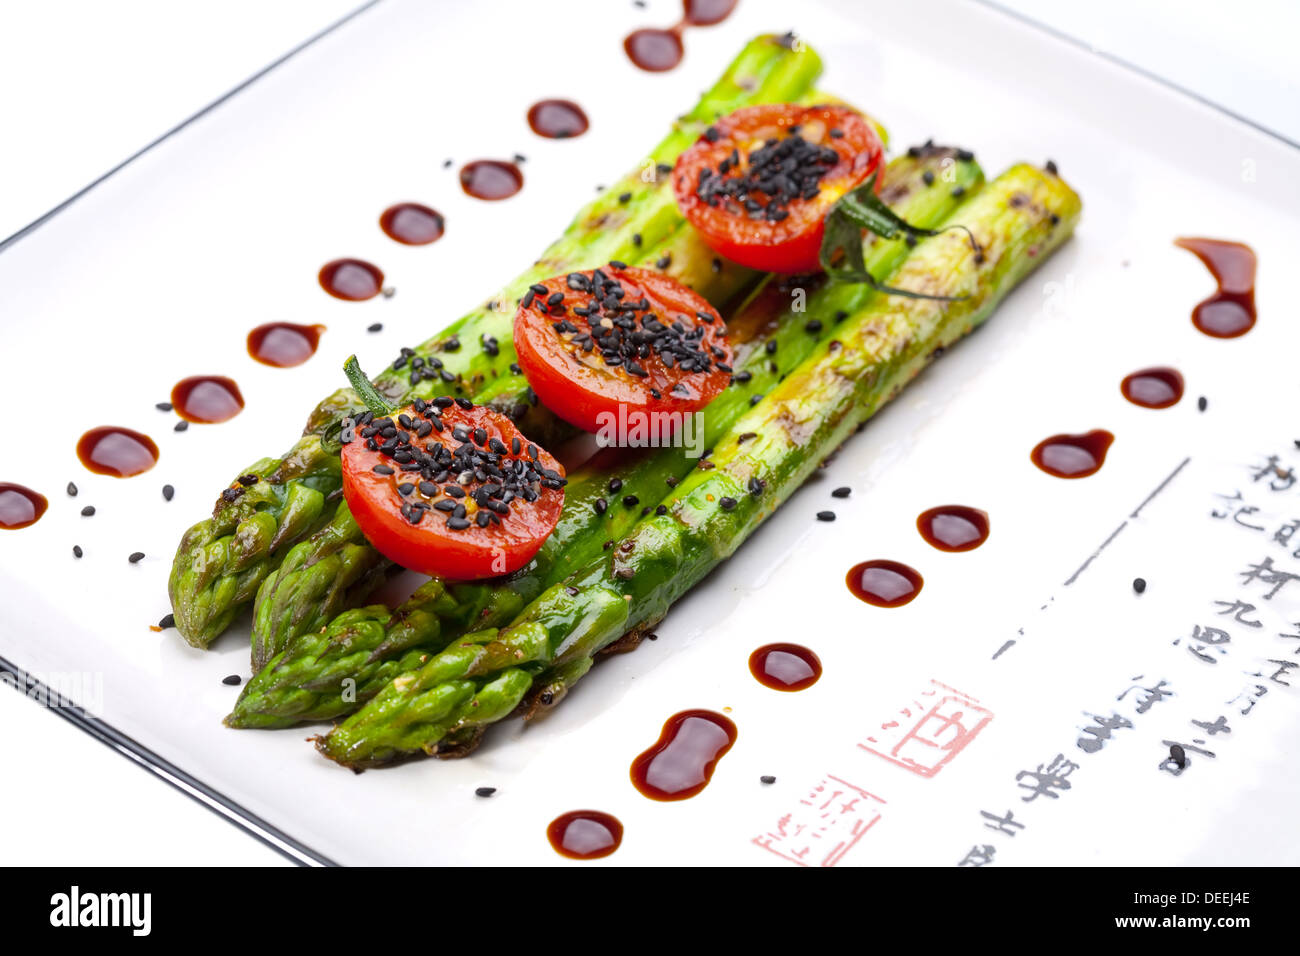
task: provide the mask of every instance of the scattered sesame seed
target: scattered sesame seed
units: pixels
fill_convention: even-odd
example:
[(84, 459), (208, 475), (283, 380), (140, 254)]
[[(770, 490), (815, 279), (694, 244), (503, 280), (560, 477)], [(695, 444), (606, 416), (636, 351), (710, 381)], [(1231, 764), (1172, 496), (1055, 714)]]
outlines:
[(74, 482), (68, 482), (66, 489), (68, 496), (72, 497), (76, 497), (78, 493), (78, 489)]
[(379, 322), (375, 322), (367, 327), (367, 331), (373, 333), (380, 332), (383, 328), (383, 324)]
[(132, 564), (136, 564), (145, 558), (145, 553), (136, 551), (132, 553), (128, 556), (128, 561)]
[(232, 674), (222, 679), (222, 684), (230, 686), (236, 686), (242, 683), (242, 678), (237, 674)]
[(169, 629), (175, 627), (175, 621), (174, 614), (169, 613), (160, 620), (158, 626), (162, 629)]
[(78, 559), (82, 557), (84, 553), (82, 549), (79, 545), (74, 545), (72, 550), (74, 555)]
[(82, 508), (80, 514), (85, 517), (93, 516), (96, 512), (96, 507), (89, 505)]
[(833, 522), (836, 518), (835, 512), (831, 511), (819, 511), (816, 516), (818, 521), (829, 522)]
[(1197, 406), (1199, 411), (1203, 412), (1207, 409), (1208, 405), (1208, 399), (1204, 396), (1198, 397)]
[(493, 796), (498, 789), (494, 787), (485, 787), (476, 787), (475, 794), (476, 796), (482, 798), (487, 798)]
[(161, 412), (172, 412), (174, 407), (171, 402), (159, 402), (155, 404), (155, 408)]
[(189, 422), (185, 420), (181, 420), (176, 423), (173, 430), (176, 432), (183, 432), (187, 430), (189, 426)]
[(1133, 580), (1132, 585), (1133, 589), (1137, 594), (1141, 594), (1145, 592), (1147, 584), (1144, 578), (1138, 577)]
[(1170, 746), (1170, 756), (1176, 765), (1180, 770), (1185, 768), (1187, 764), (1187, 759), (1185, 749), (1179, 744), (1176, 743)]
[(762, 775), (760, 778), (760, 782), (766, 785), (774, 784), (776, 781), (776, 777), (772, 775)]
[(851, 493), (851, 488), (847, 486), (843, 486), (835, 488), (831, 493), (832, 497), (843, 499), (849, 497)]

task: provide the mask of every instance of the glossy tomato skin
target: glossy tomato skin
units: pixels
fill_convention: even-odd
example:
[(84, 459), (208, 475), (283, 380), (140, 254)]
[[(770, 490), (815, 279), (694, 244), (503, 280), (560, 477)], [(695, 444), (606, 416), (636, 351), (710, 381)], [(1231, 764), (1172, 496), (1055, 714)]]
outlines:
[[(517, 496), (509, 504), (509, 513), (481, 528), (473, 519), (478, 511), (472, 496), (481, 483), (459, 484), (456, 474), (434, 484), (418, 472), (404, 472), (395, 458), (370, 448), (360, 432), (342, 448), (343, 491), (348, 507), (370, 543), (388, 559), (415, 572), (455, 580), (471, 580), (511, 573), (529, 562), (557, 524), (564, 502), (563, 488), (537, 486), (537, 500), (529, 502)], [(505, 415), (480, 405), (467, 410), (454, 404), (442, 411), (443, 431), (433, 431), (421, 439), (398, 422), (399, 414), (418, 424), (426, 419), (413, 405), (390, 417), (400, 433), (411, 435), (415, 447), (424, 451), (431, 442), (440, 442), (451, 450), (463, 443), (452, 437), (453, 429), (462, 425), (472, 436), (475, 429), (483, 429), (485, 447), (495, 438), (508, 450), (503, 460), (528, 459), (529, 442)], [(469, 527), (454, 530), (447, 525), (448, 513), (429, 508), (414, 525), (402, 512), (402, 506), (418, 501), (430, 504), (449, 499), (468, 508)], [(563, 469), (548, 452), (533, 444), (537, 451), (536, 464), (563, 478)], [(454, 499), (445, 492), (450, 485), (467, 493)], [(392, 475), (374, 471), (376, 465), (392, 469)], [(408, 483), (415, 487), (404, 496), (399, 486)], [(520, 455), (511, 454), (515, 438), (519, 440)], [(424, 491), (431, 486), (438, 490), (431, 496)]]
[[(576, 327), (578, 335), (592, 333), (592, 318), (574, 314), (573, 307), (586, 308), (593, 302), (590, 293), (571, 287), (574, 275), (592, 281), (595, 270), (555, 277), (540, 284), (546, 291), (526, 298), (515, 316), (514, 341), (520, 367), (537, 396), (553, 413), (586, 432), (602, 433), (614, 423), (630, 420), (628, 416), (656, 413), (683, 415), (704, 407), (729, 383), (732, 354), (721, 318), (707, 301), (675, 280), (654, 271), (612, 265), (599, 271), (619, 284), (626, 302), (646, 301), (650, 308), (632, 316), (651, 314), (668, 326), (676, 322), (691, 333), (701, 331), (697, 345), (710, 356), (710, 370), (687, 373), (678, 365), (668, 366), (657, 353), (636, 361), (647, 375), (633, 376), (621, 365), (607, 365), (598, 347), (586, 352), (572, 341), (575, 333), (557, 334), (556, 323), (566, 321)], [(546, 304), (557, 292), (564, 295), (563, 313)]]
[[(856, 112), (844, 106), (800, 106), (792, 104), (766, 104), (740, 109), (718, 120), (705, 135), (679, 157), (673, 173), (674, 192), (681, 212), (716, 253), (752, 269), (789, 274), (821, 272), (819, 257), (826, 215), (839, 199), (869, 178), (883, 163), (883, 146), (873, 126)], [(779, 222), (751, 218), (744, 211), (709, 204), (697, 194), (702, 170), (718, 176), (719, 165), (736, 151), (742, 158), (771, 139), (784, 139), (796, 125), (809, 141), (834, 150), (840, 158), (820, 179), (820, 189), (814, 198), (792, 200), (784, 209), (788, 215)], [(842, 135), (832, 137), (829, 131), (836, 130)]]

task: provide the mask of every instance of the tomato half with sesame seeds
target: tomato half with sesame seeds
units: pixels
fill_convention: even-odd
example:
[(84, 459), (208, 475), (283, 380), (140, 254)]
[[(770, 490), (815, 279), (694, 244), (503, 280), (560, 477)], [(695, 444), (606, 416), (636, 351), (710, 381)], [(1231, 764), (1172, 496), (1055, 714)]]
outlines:
[(555, 527), (563, 508), (565, 476), (562, 466), (545, 450), (528, 441), (504, 414), (463, 400), (440, 399), (427, 403), (420, 401), (388, 416), (363, 415), (343, 436), (342, 465), (344, 499), (369, 542), (387, 558), (412, 571), (455, 580), (469, 580), (508, 574), (528, 563)]
[(659, 436), (683, 416), (708, 404), (729, 383), (732, 356), (721, 317), (704, 299), (685, 286), (657, 272), (611, 263), (609, 267), (555, 277), (531, 287), (522, 299), (514, 323), (514, 341), (520, 367), (542, 403), (561, 418), (586, 431), (606, 435), (615, 431), (654, 428)]
[(826, 216), (838, 200), (868, 179), (882, 165), (883, 145), (874, 127), (853, 109), (830, 105), (806, 107), (792, 104), (766, 104), (740, 109), (718, 120), (677, 161), (673, 175), (674, 192), (681, 212), (716, 253), (737, 263), (758, 270), (791, 274), (820, 271), (819, 254)]

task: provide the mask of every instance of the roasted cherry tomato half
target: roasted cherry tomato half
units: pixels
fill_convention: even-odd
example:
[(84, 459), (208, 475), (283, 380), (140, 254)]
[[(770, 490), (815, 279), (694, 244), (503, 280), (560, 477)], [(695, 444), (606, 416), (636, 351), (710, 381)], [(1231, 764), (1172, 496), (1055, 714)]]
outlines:
[(491, 409), (441, 398), (427, 404), (422, 401), (388, 417), (362, 416), (344, 438), (342, 465), (344, 495), (353, 516), (371, 544), (394, 563), (420, 573), (457, 580), (476, 579), (510, 573), (528, 563), (557, 524), (564, 503), (564, 471), (551, 455), (526, 439), (506, 416)]
[(672, 178), (679, 209), (715, 252), (742, 265), (767, 272), (796, 273), (820, 271), (819, 256), (826, 214), (843, 195), (857, 187), (882, 165), (883, 145), (874, 128), (858, 113), (842, 106), (801, 106), (790, 104), (771, 104), (742, 108), (720, 119), (678, 159)]
[(522, 300), (514, 322), (514, 341), (520, 367), (542, 403), (561, 418), (589, 432), (606, 434), (613, 429), (652, 427), (662, 430), (712, 400), (729, 382), (732, 354), (725, 337), (725, 326), (715, 310), (692, 290), (659, 273), (611, 263), (607, 268), (559, 276), (532, 286)]

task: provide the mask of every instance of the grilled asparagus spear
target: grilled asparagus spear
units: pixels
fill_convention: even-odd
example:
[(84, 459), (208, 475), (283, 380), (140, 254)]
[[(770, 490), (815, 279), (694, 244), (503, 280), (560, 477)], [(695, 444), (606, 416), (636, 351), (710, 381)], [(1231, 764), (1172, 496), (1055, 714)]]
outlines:
[(482, 630), (456, 641), (415, 670), (397, 676), (365, 706), (316, 742), (323, 755), (350, 767), (374, 766), (414, 752), (436, 753), (445, 738), (462, 748), (479, 730), (523, 702), (537, 674), (560, 669), (565, 687), (581, 676), (582, 663), (627, 633), (659, 621), (673, 602), (728, 556), (822, 461), (933, 358), (988, 317), (1002, 297), (1070, 235), (1081, 208), (1077, 195), (1056, 176), (1022, 164), (1011, 169), (962, 206), (956, 215), (974, 236), (952, 231), (924, 241), (895, 277), (902, 288), (955, 299), (874, 298), (810, 358), (737, 422), (718, 445), (708, 468), (697, 469), (662, 502), (666, 513), (645, 518), (609, 553), (545, 592), (506, 628)]
[[(416, 397), (471, 393), (492, 380), (508, 373), (515, 357), (510, 337), (513, 305), (530, 284), (555, 273), (637, 255), (640, 245), (655, 247), (682, 227), (666, 175), (643, 175), (673, 162), (716, 116), (753, 103), (795, 100), (807, 93), (821, 68), (818, 56), (803, 44), (798, 48), (767, 35), (750, 42), (713, 87), (650, 154), (647, 166), (628, 175), (583, 210), (564, 234), (530, 269), (503, 289), (487, 306), (476, 309), (377, 378), (382, 393), (402, 404)], [(212, 516), (189, 529), (179, 544), (168, 585), (178, 631), (192, 645), (205, 648), (254, 597), (265, 576), (275, 569), (286, 548), (326, 523), (336, 512), (330, 500), (340, 487), (338, 455), (330, 436), (342, 418), (363, 408), (351, 390), (343, 389), (321, 402), (310, 417), (303, 437), (283, 459), (263, 459), (241, 474), (256, 477), (256, 484), (231, 483), (218, 500)]]
[[(641, 515), (640, 502), (651, 503), (688, 474), (697, 461), (678, 447), (634, 452), (611, 448), (568, 477), (565, 512), (558, 527), (531, 564), (507, 579), (460, 584), (435, 580), (427, 583), (393, 613), (377, 606), (308, 628), (247, 685), (227, 723), (237, 727), (274, 727), (350, 713), (404, 666), (403, 656), (414, 647), (427, 654), (471, 629), (507, 624), (528, 601), (601, 553), (602, 545), (626, 532)], [(727, 325), (734, 352), (735, 382), (704, 410), (701, 447), (710, 447), (766, 391), (837, 330), (835, 316), (846, 315), (872, 293), (866, 287), (849, 283), (813, 287), (802, 311), (789, 311), (793, 290), (773, 281), (755, 295)], [(375, 557), (344, 507), (328, 527), (294, 548), (275, 580), (274, 594), (287, 605), (277, 610), (282, 619), (312, 619), (321, 597), (333, 604), (347, 591), (347, 569)], [(958, 150), (930, 146), (893, 160), (886, 169), (882, 196), (902, 217), (923, 228), (940, 223), (983, 182), (981, 170)], [(903, 240), (871, 240), (866, 261), (879, 276), (891, 273), (910, 251)], [(321, 556), (315, 563), (295, 562), (295, 552), (313, 549)], [(819, 280), (801, 279), (804, 292)], [(630, 495), (638, 504), (623, 504)]]

